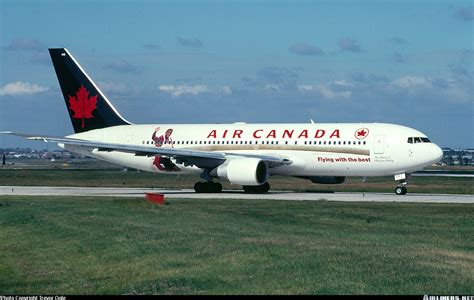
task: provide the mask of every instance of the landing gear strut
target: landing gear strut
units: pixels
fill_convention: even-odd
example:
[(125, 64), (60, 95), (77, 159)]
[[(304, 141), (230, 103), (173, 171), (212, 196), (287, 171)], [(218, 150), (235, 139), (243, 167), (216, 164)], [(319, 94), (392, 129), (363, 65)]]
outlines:
[(267, 182), (262, 185), (256, 186), (243, 186), (244, 192), (247, 193), (266, 193), (269, 191), (270, 187), (269, 183)]
[(211, 181), (206, 181), (208, 182), (198, 182), (194, 185), (194, 189), (196, 193), (220, 193), (222, 190), (222, 186), (220, 183)]

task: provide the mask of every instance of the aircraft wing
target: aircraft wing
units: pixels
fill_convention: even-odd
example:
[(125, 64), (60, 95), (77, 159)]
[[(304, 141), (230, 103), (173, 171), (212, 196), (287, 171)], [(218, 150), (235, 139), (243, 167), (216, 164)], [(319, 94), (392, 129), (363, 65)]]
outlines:
[(179, 148), (155, 147), (125, 144), (109, 143), (98, 141), (87, 140), (64, 137), (42, 136), (20, 133), (16, 133), (9, 131), (2, 131), (0, 134), (5, 134), (23, 137), (29, 140), (33, 140), (86, 147), (91, 148), (96, 148), (100, 151), (118, 151), (122, 152), (133, 153), (138, 156), (146, 156), (161, 155), (175, 158), (180, 163), (184, 162), (190, 165), (195, 165), (201, 168), (215, 167), (223, 163), (226, 159), (239, 157), (242, 158), (257, 158), (266, 161), (270, 167), (282, 165), (287, 165), (293, 163), (290, 159), (282, 157), (276, 155), (236, 153), (205, 151)]

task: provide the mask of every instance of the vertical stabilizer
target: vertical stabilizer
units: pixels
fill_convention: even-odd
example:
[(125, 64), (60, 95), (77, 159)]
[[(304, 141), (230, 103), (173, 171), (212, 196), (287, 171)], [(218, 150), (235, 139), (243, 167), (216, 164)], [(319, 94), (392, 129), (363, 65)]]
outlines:
[(51, 57), (66, 104), (75, 133), (85, 132), (91, 130), (120, 125), (129, 125), (130, 123), (124, 119), (81, 67), (67, 49), (63, 48), (49, 49)]

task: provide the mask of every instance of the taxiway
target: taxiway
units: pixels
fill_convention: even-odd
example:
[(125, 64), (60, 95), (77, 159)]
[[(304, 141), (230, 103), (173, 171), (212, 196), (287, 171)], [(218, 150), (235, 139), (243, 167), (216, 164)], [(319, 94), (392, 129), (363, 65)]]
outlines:
[(319, 201), (323, 200), (330, 201), (361, 202), (416, 202), (420, 203), (424, 202), (429, 203), (474, 203), (474, 195), (434, 194), (408, 194), (401, 197), (391, 193), (317, 193), (282, 191), (274, 191), (264, 194), (247, 194), (241, 191), (227, 190), (217, 194), (199, 194), (190, 189), (156, 189), (136, 188), (78, 187), (46, 187), (24, 186), (0, 186), (0, 195), (58, 196), (91, 196), (138, 197), (144, 197), (144, 193), (159, 193), (164, 194), (166, 198), (173, 199), (179, 198), (196, 199), (212, 198), (221, 199), (257, 199), (276, 200)]

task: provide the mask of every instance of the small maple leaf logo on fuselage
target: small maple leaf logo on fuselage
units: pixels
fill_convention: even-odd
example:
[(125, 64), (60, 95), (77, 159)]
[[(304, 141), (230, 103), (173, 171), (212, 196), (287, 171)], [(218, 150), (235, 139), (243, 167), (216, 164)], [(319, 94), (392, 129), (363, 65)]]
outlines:
[(89, 97), (89, 93), (83, 85), (82, 85), (76, 93), (76, 96), (69, 96), (69, 108), (75, 113), (71, 118), (82, 119), (82, 128), (84, 128), (84, 119), (89, 119), (95, 117), (91, 114), (96, 108), (97, 99), (97, 95)]
[(357, 129), (354, 135), (355, 135), (356, 138), (360, 140), (361, 139), (363, 139), (367, 137), (369, 133), (369, 129), (367, 128), (359, 128), (361, 129)]

